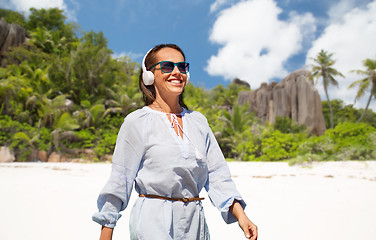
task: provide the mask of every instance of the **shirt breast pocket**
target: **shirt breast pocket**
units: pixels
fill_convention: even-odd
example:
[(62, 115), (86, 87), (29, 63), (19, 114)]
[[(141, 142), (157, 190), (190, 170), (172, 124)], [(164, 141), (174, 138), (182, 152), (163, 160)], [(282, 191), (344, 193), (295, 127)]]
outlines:
[(207, 168), (207, 161), (206, 156), (201, 153), (197, 148), (195, 151), (195, 157), (197, 165), (201, 168)]

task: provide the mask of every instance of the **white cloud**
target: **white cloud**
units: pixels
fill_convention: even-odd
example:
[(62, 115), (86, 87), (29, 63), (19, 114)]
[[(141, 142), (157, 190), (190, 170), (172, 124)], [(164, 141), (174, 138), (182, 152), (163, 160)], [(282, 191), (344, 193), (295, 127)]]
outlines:
[(253, 89), (258, 88), (262, 82), (267, 82), (274, 78), (284, 78), (288, 73), (283, 65), (287, 59), (297, 53), (301, 50), (305, 35), (311, 36), (315, 30), (315, 21), (312, 14), (308, 14), (300, 15), (296, 13), (291, 13), (289, 20), (285, 21), (279, 20), (278, 16), (282, 11), (273, 0), (252, 0), (250, 1), (242, 1), (231, 7), (220, 12), (218, 18), (214, 24), (210, 36), (210, 41), (222, 45), (217, 55), (210, 58), (206, 70), (210, 75), (222, 76), (228, 80), (237, 77), (250, 83)]
[(328, 13), (330, 21), (334, 22), (338, 22), (342, 21), (343, 16), (351, 10), (355, 6), (354, 4), (356, 0), (342, 0), (333, 5), (329, 10)]
[[(331, 99), (342, 99), (348, 104), (353, 104), (357, 89), (348, 90), (348, 86), (353, 82), (364, 77), (353, 73), (349, 73), (350, 70), (359, 69), (364, 69), (362, 62), (367, 58), (376, 59), (376, 0), (366, 6), (364, 9), (355, 8), (344, 14), (341, 20), (337, 18), (333, 19), (333, 23), (328, 26), (317, 40), (313, 42), (312, 48), (308, 51), (306, 65), (313, 64), (310, 58), (315, 57), (320, 50), (323, 49), (334, 54), (334, 58), (336, 61), (335, 68), (345, 75), (345, 79), (338, 77), (339, 87), (329, 87), (329, 94)], [(368, 96), (364, 96), (355, 106), (364, 108)], [(325, 99), (321, 86), (318, 87), (321, 97)], [(375, 100), (371, 104), (371, 109), (376, 110), (376, 103)]]
[(312, 13), (307, 13), (303, 15), (299, 15), (297, 12), (293, 11), (289, 13), (290, 21), (292, 23), (298, 26), (303, 37), (303, 47), (308, 44), (312, 44), (311, 43), (315, 38), (315, 34), (317, 29), (316, 26), (316, 21)]
[[(32, 7), (37, 9), (46, 8), (44, 9), (57, 7), (58, 8), (64, 10), (65, 13), (69, 21), (70, 20), (76, 20), (76, 15), (75, 10), (68, 10), (68, 8), (64, 0), (5, 0), (3, 4), (2, 0), (2, 5), (6, 8), (12, 9), (26, 14), (27, 16), (29, 13), (29, 11)], [(76, 6), (76, 8), (78, 8), (78, 4), (76, 1), (72, 0), (72, 4)]]
[(330, 8), (328, 12), (329, 20), (331, 23), (337, 22), (337, 23), (342, 21), (343, 20), (343, 16), (345, 15), (353, 9), (356, 8), (361, 8), (366, 7), (367, 3), (371, 1), (367, 0), (341, 0), (339, 1), (334, 3)]
[(221, 7), (225, 5), (230, 2), (233, 2), (230, 0), (217, 0), (212, 4), (211, 4), (210, 8), (210, 12), (214, 12), (218, 10)]

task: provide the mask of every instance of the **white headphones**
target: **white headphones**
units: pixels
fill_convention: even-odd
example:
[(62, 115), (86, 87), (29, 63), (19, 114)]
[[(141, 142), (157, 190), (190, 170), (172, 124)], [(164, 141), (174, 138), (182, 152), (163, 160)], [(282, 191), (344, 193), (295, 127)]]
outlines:
[[(144, 84), (147, 86), (153, 85), (154, 81), (154, 76), (153, 72), (149, 71), (146, 69), (145, 60), (149, 53), (153, 48), (149, 50), (145, 55), (142, 62), (142, 68), (143, 72), (142, 76)], [(187, 73), (187, 77), (186, 84), (188, 84), (190, 77), (190, 75), (188, 71)]]

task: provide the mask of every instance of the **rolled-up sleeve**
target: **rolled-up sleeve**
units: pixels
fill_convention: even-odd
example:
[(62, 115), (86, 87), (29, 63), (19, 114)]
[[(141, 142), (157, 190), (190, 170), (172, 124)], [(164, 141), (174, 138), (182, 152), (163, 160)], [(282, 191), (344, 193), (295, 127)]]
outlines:
[(100, 193), (97, 201), (98, 211), (92, 216), (92, 220), (106, 227), (113, 228), (115, 227), (116, 223), (121, 216), (120, 212), (124, 210), (127, 206), (130, 198), (135, 178), (137, 174), (142, 158), (144, 149), (143, 146), (142, 127), (138, 126), (133, 116), (129, 116), (124, 121), (120, 129), (117, 139), (112, 161), (112, 168), (110, 177)]
[(230, 207), (236, 199), (241, 205), (244, 210), (246, 204), (237, 190), (235, 184), (232, 179), (230, 171), (226, 161), (213, 133), (209, 127), (209, 133), (206, 141), (207, 149), (208, 173), (208, 178), (206, 183), (205, 188), (212, 203), (221, 213), (223, 220), (227, 223), (232, 223), (237, 221), (236, 219), (229, 211)]

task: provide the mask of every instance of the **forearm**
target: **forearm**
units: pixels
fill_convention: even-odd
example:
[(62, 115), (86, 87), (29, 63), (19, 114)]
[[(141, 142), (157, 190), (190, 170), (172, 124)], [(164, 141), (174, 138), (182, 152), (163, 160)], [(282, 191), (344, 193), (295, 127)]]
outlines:
[(110, 228), (103, 226), (102, 226), (100, 238), (100, 240), (110, 240), (112, 239), (113, 229), (114, 228)]
[(229, 210), (230, 212), (238, 221), (243, 219), (246, 218), (248, 219), (241, 205), (238, 201), (234, 200), (234, 202), (230, 208)]

